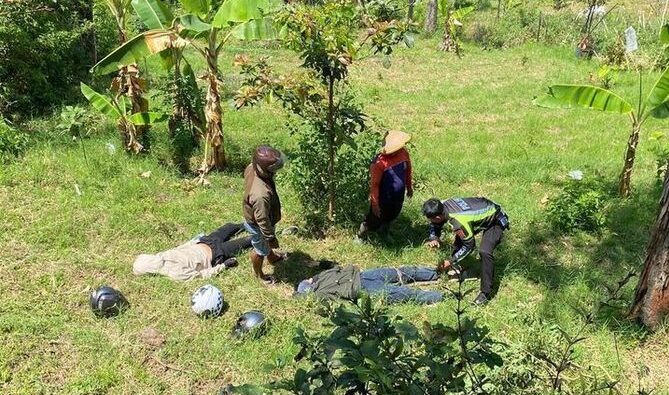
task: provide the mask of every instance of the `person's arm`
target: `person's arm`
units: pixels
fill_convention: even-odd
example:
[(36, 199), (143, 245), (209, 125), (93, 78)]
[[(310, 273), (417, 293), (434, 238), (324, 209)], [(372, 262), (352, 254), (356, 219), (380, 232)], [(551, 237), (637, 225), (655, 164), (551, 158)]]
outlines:
[(209, 268), (199, 271), (198, 276), (202, 278), (203, 279), (208, 279), (217, 276), (221, 271), (226, 270), (226, 266), (222, 264)]
[(431, 222), (429, 226), (429, 239), (430, 241), (439, 240), (441, 236), (443, 227), (445, 225), (442, 223), (438, 224), (434, 223)]
[(264, 197), (253, 202), (254, 213), (254, 217), (264, 239), (271, 245), (276, 243), (275, 227), (271, 220), (270, 215), (271, 206), (270, 197)]
[(380, 188), (384, 170), (381, 164), (376, 159), (370, 167), (370, 203), (373, 213), (378, 217), (380, 217), (380, 209), (379, 202)]
[(407, 163), (406, 185), (407, 193), (406, 191), (407, 197), (411, 198), (413, 195), (413, 185), (412, 168), (412, 164), (408, 152), (406, 153)]
[(474, 250), (475, 246), (475, 239), (473, 234), (468, 234), (462, 229), (457, 229), (454, 231), (456, 240), (460, 240), (460, 248), (453, 252), (450, 260), (451, 264), (458, 263), (464, 259)]

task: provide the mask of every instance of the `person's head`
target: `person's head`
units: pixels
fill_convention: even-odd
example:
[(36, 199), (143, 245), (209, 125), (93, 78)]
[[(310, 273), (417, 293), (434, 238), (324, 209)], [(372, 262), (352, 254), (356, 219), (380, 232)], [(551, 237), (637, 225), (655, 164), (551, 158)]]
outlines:
[(307, 278), (309, 279), (302, 280), (297, 286), (295, 293), (296, 296), (306, 294), (312, 291), (313, 285), (313, 278)]
[(444, 206), (442, 202), (435, 198), (431, 198), (424, 203), (422, 209), (424, 215), (433, 223), (442, 223), (447, 220), (447, 216), (444, 210)]
[(260, 145), (255, 151), (253, 158), (253, 163), (258, 170), (270, 176), (274, 175), (277, 172), (284, 166), (286, 159), (284, 154), (280, 151), (268, 145)]
[(407, 133), (400, 131), (394, 130), (390, 130), (387, 134), (385, 138), (385, 142), (381, 152), (385, 155), (391, 155), (396, 153), (406, 146), (406, 144), (411, 140), (411, 135)]

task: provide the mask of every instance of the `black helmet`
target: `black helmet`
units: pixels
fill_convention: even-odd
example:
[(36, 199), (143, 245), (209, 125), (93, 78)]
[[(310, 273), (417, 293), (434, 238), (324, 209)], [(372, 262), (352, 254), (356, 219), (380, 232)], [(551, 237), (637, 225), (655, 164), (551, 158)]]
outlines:
[(253, 336), (258, 337), (264, 334), (267, 326), (267, 321), (263, 313), (255, 310), (251, 310), (241, 315), (234, 328), (233, 332), (236, 337), (241, 337), (249, 333), (253, 334)]
[(107, 286), (104, 286), (92, 291), (90, 297), (90, 306), (96, 316), (101, 317), (110, 317), (118, 315), (122, 311), (129, 307), (129, 303), (121, 293), (115, 289)]

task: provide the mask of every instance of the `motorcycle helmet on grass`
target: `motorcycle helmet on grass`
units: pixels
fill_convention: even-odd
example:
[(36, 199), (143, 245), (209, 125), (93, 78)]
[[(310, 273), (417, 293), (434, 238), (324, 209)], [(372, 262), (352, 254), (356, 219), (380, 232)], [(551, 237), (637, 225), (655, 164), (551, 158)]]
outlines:
[(102, 286), (92, 291), (89, 298), (89, 304), (94, 314), (98, 317), (104, 317), (109, 318), (117, 315), (128, 308), (129, 308), (129, 304), (126, 298), (117, 290), (108, 286)]
[(233, 329), (233, 335), (238, 338), (249, 336), (257, 338), (265, 334), (268, 326), (268, 322), (263, 313), (255, 310), (251, 310), (241, 315), (237, 321)]
[(212, 285), (208, 284), (197, 289), (192, 296), (191, 301), (191, 308), (195, 314), (202, 318), (214, 318), (220, 315), (224, 307), (224, 301), (222, 292), (217, 288)]

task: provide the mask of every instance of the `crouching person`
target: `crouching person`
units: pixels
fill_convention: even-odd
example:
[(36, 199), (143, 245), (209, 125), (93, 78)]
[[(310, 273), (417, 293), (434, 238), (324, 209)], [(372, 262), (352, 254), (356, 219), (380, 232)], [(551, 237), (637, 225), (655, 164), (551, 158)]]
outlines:
[(251, 247), (251, 237), (232, 238), (243, 230), (243, 224), (226, 224), (210, 234), (190, 241), (176, 248), (152, 255), (144, 254), (138, 256), (133, 265), (133, 271), (135, 275), (154, 274), (164, 275), (174, 280), (183, 281), (198, 278), (210, 278), (217, 275), (222, 271), (237, 264), (235, 256), (243, 250)]
[(434, 304), (443, 300), (443, 294), (439, 292), (412, 288), (402, 285), (417, 282), (435, 281), (439, 278), (436, 269), (410, 266), (405, 266), (398, 268), (379, 268), (362, 271), (356, 266), (351, 265), (343, 267), (336, 267), (322, 272), (308, 279), (302, 281), (297, 285), (296, 296), (312, 294), (321, 299), (339, 299), (356, 300), (360, 291), (364, 291), (371, 295), (384, 295), (389, 303), (415, 302), (421, 304)]
[(279, 243), (276, 234), (275, 226), (281, 219), (281, 205), (274, 179), (275, 175), (283, 166), (285, 162), (285, 157), (280, 151), (266, 145), (261, 145), (256, 150), (251, 164), (247, 166), (244, 174), (245, 180), (245, 192), (243, 200), (243, 212), (246, 230), (250, 233), (253, 247), (250, 256), (255, 276), (269, 284), (275, 283), (274, 278), (264, 274), (262, 267), (265, 257), (271, 265), (284, 259), (286, 255), (277, 253), (273, 250), (279, 248)]

